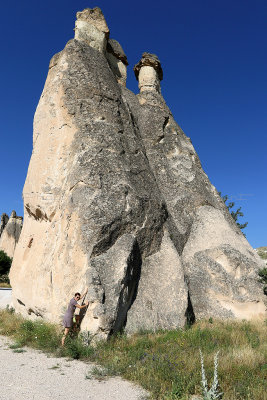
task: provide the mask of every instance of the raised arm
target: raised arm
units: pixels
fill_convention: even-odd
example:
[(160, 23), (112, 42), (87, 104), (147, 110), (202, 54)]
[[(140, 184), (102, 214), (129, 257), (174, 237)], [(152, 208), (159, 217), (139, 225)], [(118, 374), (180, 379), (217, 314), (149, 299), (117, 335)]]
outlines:
[(87, 294), (88, 290), (88, 288), (86, 288), (85, 292), (81, 295), (81, 299)]
[(80, 309), (86, 308), (88, 306), (89, 302), (86, 302), (85, 304), (81, 306), (82, 305), (76, 304), (75, 306)]

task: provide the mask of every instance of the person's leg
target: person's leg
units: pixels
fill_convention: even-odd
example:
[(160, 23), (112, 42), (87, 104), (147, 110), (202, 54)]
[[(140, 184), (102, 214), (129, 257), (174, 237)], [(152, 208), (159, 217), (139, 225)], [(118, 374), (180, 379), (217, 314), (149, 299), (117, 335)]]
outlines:
[(75, 321), (72, 327), (72, 328), (74, 332), (78, 332), (79, 330), (80, 315), (77, 315), (76, 313), (75, 317)]
[(70, 328), (65, 328), (64, 333), (62, 339), (62, 346), (64, 346), (66, 336), (68, 335)]

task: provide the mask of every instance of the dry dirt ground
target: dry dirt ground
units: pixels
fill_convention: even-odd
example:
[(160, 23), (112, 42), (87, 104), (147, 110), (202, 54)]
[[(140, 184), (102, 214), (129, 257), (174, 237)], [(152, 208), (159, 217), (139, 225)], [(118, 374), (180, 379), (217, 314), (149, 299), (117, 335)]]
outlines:
[(60, 358), (50, 357), (43, 353), (26, 347), (22, 353), (17, 353), (8, 346), (13, 343), (6, 337), (0, 336), (0, 363), (1, 367), (0, 380), (0, 400), (93, 400), (139, 400), (147, 398), (147, 393), (142, 389), (135, 385), (116, 377), (103, 380), (96, 379), (91, 373), (95, 365), (91, 363), (87, 363), (75, 360), (69, 360), (65, 358)]

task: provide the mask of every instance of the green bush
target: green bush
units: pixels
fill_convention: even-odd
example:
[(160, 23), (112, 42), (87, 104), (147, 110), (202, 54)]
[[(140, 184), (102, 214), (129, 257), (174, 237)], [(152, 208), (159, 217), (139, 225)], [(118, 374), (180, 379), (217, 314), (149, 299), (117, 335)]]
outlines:
[(267, 268), (265, 267), (266, 268), (261, 269), (258, 274), (259, 274), (260, 278), (260, 282), (263, 283), (267, 284)]
[(3, 275), (8, 274), (9, 271), (11, 266), (12, 260), (4, 251), (0, 250), (0, 275)]
[(262, 247), (257, 249), (258, 254), (262, 259), (267, 260), (267, 247)]
[(65, 343), (65, 348), (63, 349), (63, 353), (62, 355), (70, 357), (74, 359), (88, 358), (92, 355), (94, 351), (92, 347), (88, 346), (85, 346), (81, 337), (72, 338), (68, 336)]
[(0, 275), (0, 283), (4, 283), (9, 284), (10, 283), (9, 278), (7, 274), (3, 275)]
[[(267, 284), (267, 269), (266, 267), (262, 269), (261, 269), (258, 274), (260, 278), (259, 281), (264, 284)], [(266, 285), (263, 287), (263, 291), (266, 296), (267, 294), (267, 285)]]

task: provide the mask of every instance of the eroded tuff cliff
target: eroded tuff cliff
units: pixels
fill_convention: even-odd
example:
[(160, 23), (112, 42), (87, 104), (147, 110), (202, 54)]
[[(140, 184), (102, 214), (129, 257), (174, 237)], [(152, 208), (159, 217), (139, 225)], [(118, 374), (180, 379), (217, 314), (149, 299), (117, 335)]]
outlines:
[(81, 326), (99, 337), (106, 337), (124, 327), (129, 333), (140, 329), (173, 328), (183, 326), (188, 319), (207, 317), (234, 318), (264, 317), (266, 310), (263, 292), (257, 278), (257, 272), (262, 263), (233, 221), (224, 203), (202, 169), (201, 164), (190, 140), (176, 123), (160, 92), (160, 84), (163, 74), (160, 62), (155, 55), (145, 53), (134, 69), (141, 90), (137, 96), (126, 88), (127, 57), (117, 41), (109, 39), (109, 30), (100, 8), (78, 12), (75, 27), (75, 39), (69, 41), (64, 49), (52, 58), (46, 83), (37, 108), (34, 120), (33, 151), (23, 192), (25, 211), (25, 220), (10, 274), (15, 308), (25, 314), (33, 314), (58, 323), (73, 292), (89, 287), (88, 298), (90, 304)]
[(1, 214), (0, 233), (0, 250), (2, 250), (11, 258), (13, 258), (14, 252), (19, 239), (22, 228), (23, 222), (23, 217), (17, 216), (15, 211), (13, 210), (9, 218), (6, 213)]

